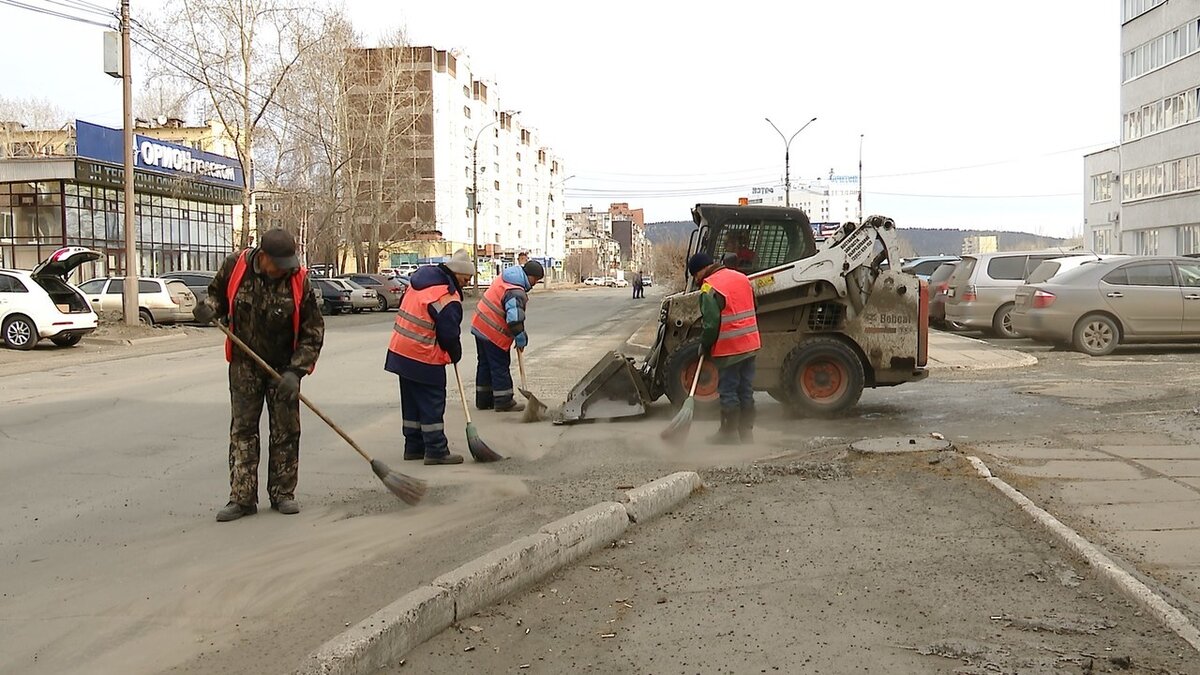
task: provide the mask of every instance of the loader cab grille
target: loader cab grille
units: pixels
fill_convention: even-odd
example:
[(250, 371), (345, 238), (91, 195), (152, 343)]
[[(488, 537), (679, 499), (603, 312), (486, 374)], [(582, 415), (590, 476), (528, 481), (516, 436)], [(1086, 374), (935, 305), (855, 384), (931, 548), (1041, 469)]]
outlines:
[(845, 306), (835, 302), (823, 302), (810, 305), (807, 320), (808, 330), (812, 332), (833, 331), (841, 330), (844, 324), (845, 316)]
[(726, 256), (736, 256), (736, 268), (747, 275), (813, 255), (816, 251), (810, 240), (799, 233), (798, 223), (787, 221), (755, 220), (743, 222), (726, 222), (709, 230), (707, 240), (703, 244), (704, 249), (710, 251), (715, 260), (720, 261)]

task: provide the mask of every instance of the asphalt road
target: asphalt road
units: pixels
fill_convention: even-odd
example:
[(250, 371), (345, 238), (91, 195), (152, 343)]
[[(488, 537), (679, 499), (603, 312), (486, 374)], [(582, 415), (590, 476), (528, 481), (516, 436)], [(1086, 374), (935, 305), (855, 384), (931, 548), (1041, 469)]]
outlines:
[[(438, 536), (445, 522), (463, 521), (488, 500), (526, 491), (520, 478), (501, 475), (480, 465), (452, 468), (415, 466), (402, 462), (396, 380), (382, 369), (392, 318), (391, 313), (328, 317), (326, 346), (315, 374), (304, 381), (304, 392), (368, 450), (397, 468), (432, 480), (433, 496), (416, 510), (381, 495), (378, 483), (359, 456), (305, 411), (298, 497), (305, 511), (291, 518), (265, 510), (233, 524), (216, 524), (214, 514), (227, 500), (228, 397), (226, 371), (217, 336), (196, 338), (203, 348), (111, 360), (81, 360), (69, 351), (32, 353), (44, 363), (38, 371), (1, 377), (0, 472), (5, 478), (0, 503), (0, 671), (27, 673), (159, 672), (204, 652), (222, 649), (242, 635), (278, 629), (280, 620), (313, 615), (312, 594), (341, 584), (355, 568)], [(655, 300), (631, 301), (626, 290), (592, 289), (533, 294), (529, 320), (531, 368), (537, 384), (587, 366), (564, 356), (584, 344), (614, 349), (657, 309)], [(516, 455), (515, 417), (477, 420), (498, 451)], [(462, 367), (469, 391), (474, 378), (474, 343), (467, 341)], [(6, 352), (4, 361), (18, 366), (23, 354)], [(389, 589), (377, 587), (370, 597), (385, 599)], [(461, 410), (447, 420), (461, 429)], [(451, 435), (464, 455), (461, 431)], [(472, 484), (475, 494), (451, 486)]]

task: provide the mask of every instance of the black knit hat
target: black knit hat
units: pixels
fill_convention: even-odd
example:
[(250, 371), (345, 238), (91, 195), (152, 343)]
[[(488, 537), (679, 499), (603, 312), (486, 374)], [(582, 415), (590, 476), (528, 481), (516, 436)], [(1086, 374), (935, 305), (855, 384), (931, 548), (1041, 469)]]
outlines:
[(704, 252), (698, 252), (690, 257), (687, 264), (687, 268), (690, 275), (694, 276), (707, 267), (713, 264), (713, 258)]
[(522, 268), (527, 277), (540, 279), (545, 277), (544, 269), (541, 263), (535, 260), (529, 260), (524, 264)]

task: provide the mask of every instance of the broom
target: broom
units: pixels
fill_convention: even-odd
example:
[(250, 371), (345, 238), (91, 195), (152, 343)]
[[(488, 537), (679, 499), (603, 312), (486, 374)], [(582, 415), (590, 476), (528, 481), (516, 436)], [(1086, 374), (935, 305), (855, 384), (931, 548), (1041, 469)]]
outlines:
[(674, 441), (681, 444), (686, 441), (694, 414), (695, 402), (694, 396), (704, 361), (704, 356), (702, 352), (696, 367), (696, 372), (688, 396), (683, 403), (680, 409), (672, 420), (669, 426), (660, 433), (660, 437), (665, 440)]
[(522, 416), (522, 423), (536, 422), (544, 418), (544, 414), (548, 407), (541, 402), (527, 388), (526, 376), (522, 349), (517, 349), (518, 360), (521, 382), (521, 386), (518, 390), (527, 400), (528, 404)]
[(480, 437), (471, 419), (465, 391), (457, 365), (454, 363), (454, 370), (463, 406), (466, 423), (466, 436), (470, 453), (476, 462), (492, 462), (505, 459), (505, 457), (492, 450)]
[[(410, 476), (392, 471), (382, 460), (372, 458), (343, 430), (329, 418), (301, 393), (298, 398), (303, 403), (342, 438), (369, 463), (374, 473), (391, 493), (410, 505), (418, 503), (426, 493), (426, 482)], [(231, 332), (229, 328), (214, 320), (213, 323), (235, 344), (276, 380), (280, 380), (281, 376), (246, 344)]]

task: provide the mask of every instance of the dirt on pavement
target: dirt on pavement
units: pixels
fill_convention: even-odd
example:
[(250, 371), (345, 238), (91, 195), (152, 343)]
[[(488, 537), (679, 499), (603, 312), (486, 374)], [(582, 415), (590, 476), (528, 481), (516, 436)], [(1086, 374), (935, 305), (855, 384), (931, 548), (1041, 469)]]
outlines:
[(704, 471), (707, 489), (663, 519), (629, 530), (621, 540), (529, 590), (476, 615), (422, 645), (387, 671), (394, 674), (455, 672), (742, 673), (798, 672), (811, 673), (888, 672), (919, 673), (1199, 673), (1200, 658), (1189, 646), (1104, 583), (973, 473), (960, 454), (928, 454), (897, 457), (862, 457)]

